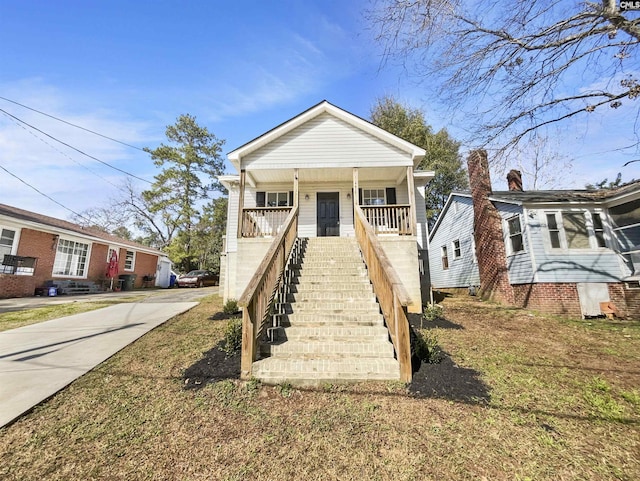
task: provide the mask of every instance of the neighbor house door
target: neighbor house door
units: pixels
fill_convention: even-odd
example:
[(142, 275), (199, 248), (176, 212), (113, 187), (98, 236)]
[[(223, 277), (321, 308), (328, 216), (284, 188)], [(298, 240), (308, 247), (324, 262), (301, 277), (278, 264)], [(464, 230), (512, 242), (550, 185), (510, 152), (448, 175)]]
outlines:
[(339, 192), (333, 192), (331, 193), (317, 193), (317, 237), (330, 236), (340, 236), (339, 217)]

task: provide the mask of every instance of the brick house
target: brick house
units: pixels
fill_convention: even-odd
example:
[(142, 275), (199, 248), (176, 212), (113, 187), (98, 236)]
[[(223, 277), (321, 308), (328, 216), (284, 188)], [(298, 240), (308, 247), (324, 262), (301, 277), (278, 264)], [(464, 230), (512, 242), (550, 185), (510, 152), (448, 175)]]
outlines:
[(506, 304), (535, 309), (545, 312), (576, 317), (584, 317), (615, 313), (621, 317), (640, 318), (640, 181), (635, 181), (615, 189), (591, 191), (577, 190), (524, 191), (519, 171), (511, 171), (507, 178), (509, 191), (492, 191), (486, 152), (474, 151), (468, 159), (471, 193), (452, 193), (430, 235), (430, 272), (433, 289), (445, 290), (478, 286), (480, 296)]
[(63, 281), (75, 281), (102, 288), (106, 285), (107, 262), (113, 250), (119, 255), (119, 275), (135, 275), (134, 287), (141, 287), (146, 282), (162, 287), (168, 287), (171, 264), (166, 255), (155, 249), (113, 236), (97, 229), (86, 228), (73, 223), (6, 205), (0, 203), (0, 298), (33, 296), (38, 287)]

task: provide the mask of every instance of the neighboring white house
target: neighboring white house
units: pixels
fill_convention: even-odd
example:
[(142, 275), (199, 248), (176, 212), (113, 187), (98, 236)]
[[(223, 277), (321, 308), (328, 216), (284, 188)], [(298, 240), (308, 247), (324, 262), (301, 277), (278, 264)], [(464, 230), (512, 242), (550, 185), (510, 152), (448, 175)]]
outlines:
[(433, 172), (415, 172), (425, 154), (424, 150), (328, 102), (324, 101), (229, 153), (228, 158), (239, 174), (219, 176), (219, 180), (229, 191), (228, 214), (225, 244), (221, 258), (220, 289), (225, 301), (240, 298), (294, 204), (299, 208), (297, 236), (304, 238), (328, 236), (354, 237), (354, 204), (358, 203), (376, 234), (411, 298), (410, 311), (421, 312), (423, 298), (428, 298), (428, 293), (421, 293), (421, 282), (427, 277), (421, 259), (426, 257), (428, 237), (423, 186), (433, 177)]

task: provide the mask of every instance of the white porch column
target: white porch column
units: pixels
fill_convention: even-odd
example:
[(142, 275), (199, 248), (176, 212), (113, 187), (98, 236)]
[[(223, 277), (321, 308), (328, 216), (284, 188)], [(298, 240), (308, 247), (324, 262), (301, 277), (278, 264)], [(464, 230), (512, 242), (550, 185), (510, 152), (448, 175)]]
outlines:
[(407, 170), (407, 177), (408, 195), (411, 212), (411, 225), (412, 235), (417, 235), (417, 221), (416, 210), (415, 187), (413, 175), (413, 167), (408, 165)]
[(246, 173), (243, 168), (240, 172), (239, 195), (238, 218), (238, 228), (237, 237), (242, 238), (243, 218), (244, 199), (245, 191)]

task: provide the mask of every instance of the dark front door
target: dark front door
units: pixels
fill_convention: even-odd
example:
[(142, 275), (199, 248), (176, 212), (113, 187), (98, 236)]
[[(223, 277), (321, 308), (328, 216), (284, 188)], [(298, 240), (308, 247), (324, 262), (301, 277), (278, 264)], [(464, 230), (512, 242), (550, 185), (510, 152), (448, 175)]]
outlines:
[(317, 237), (330, 236), (340, 236), (339, 219), (339, 192), (333, 193), (317, 193)]

